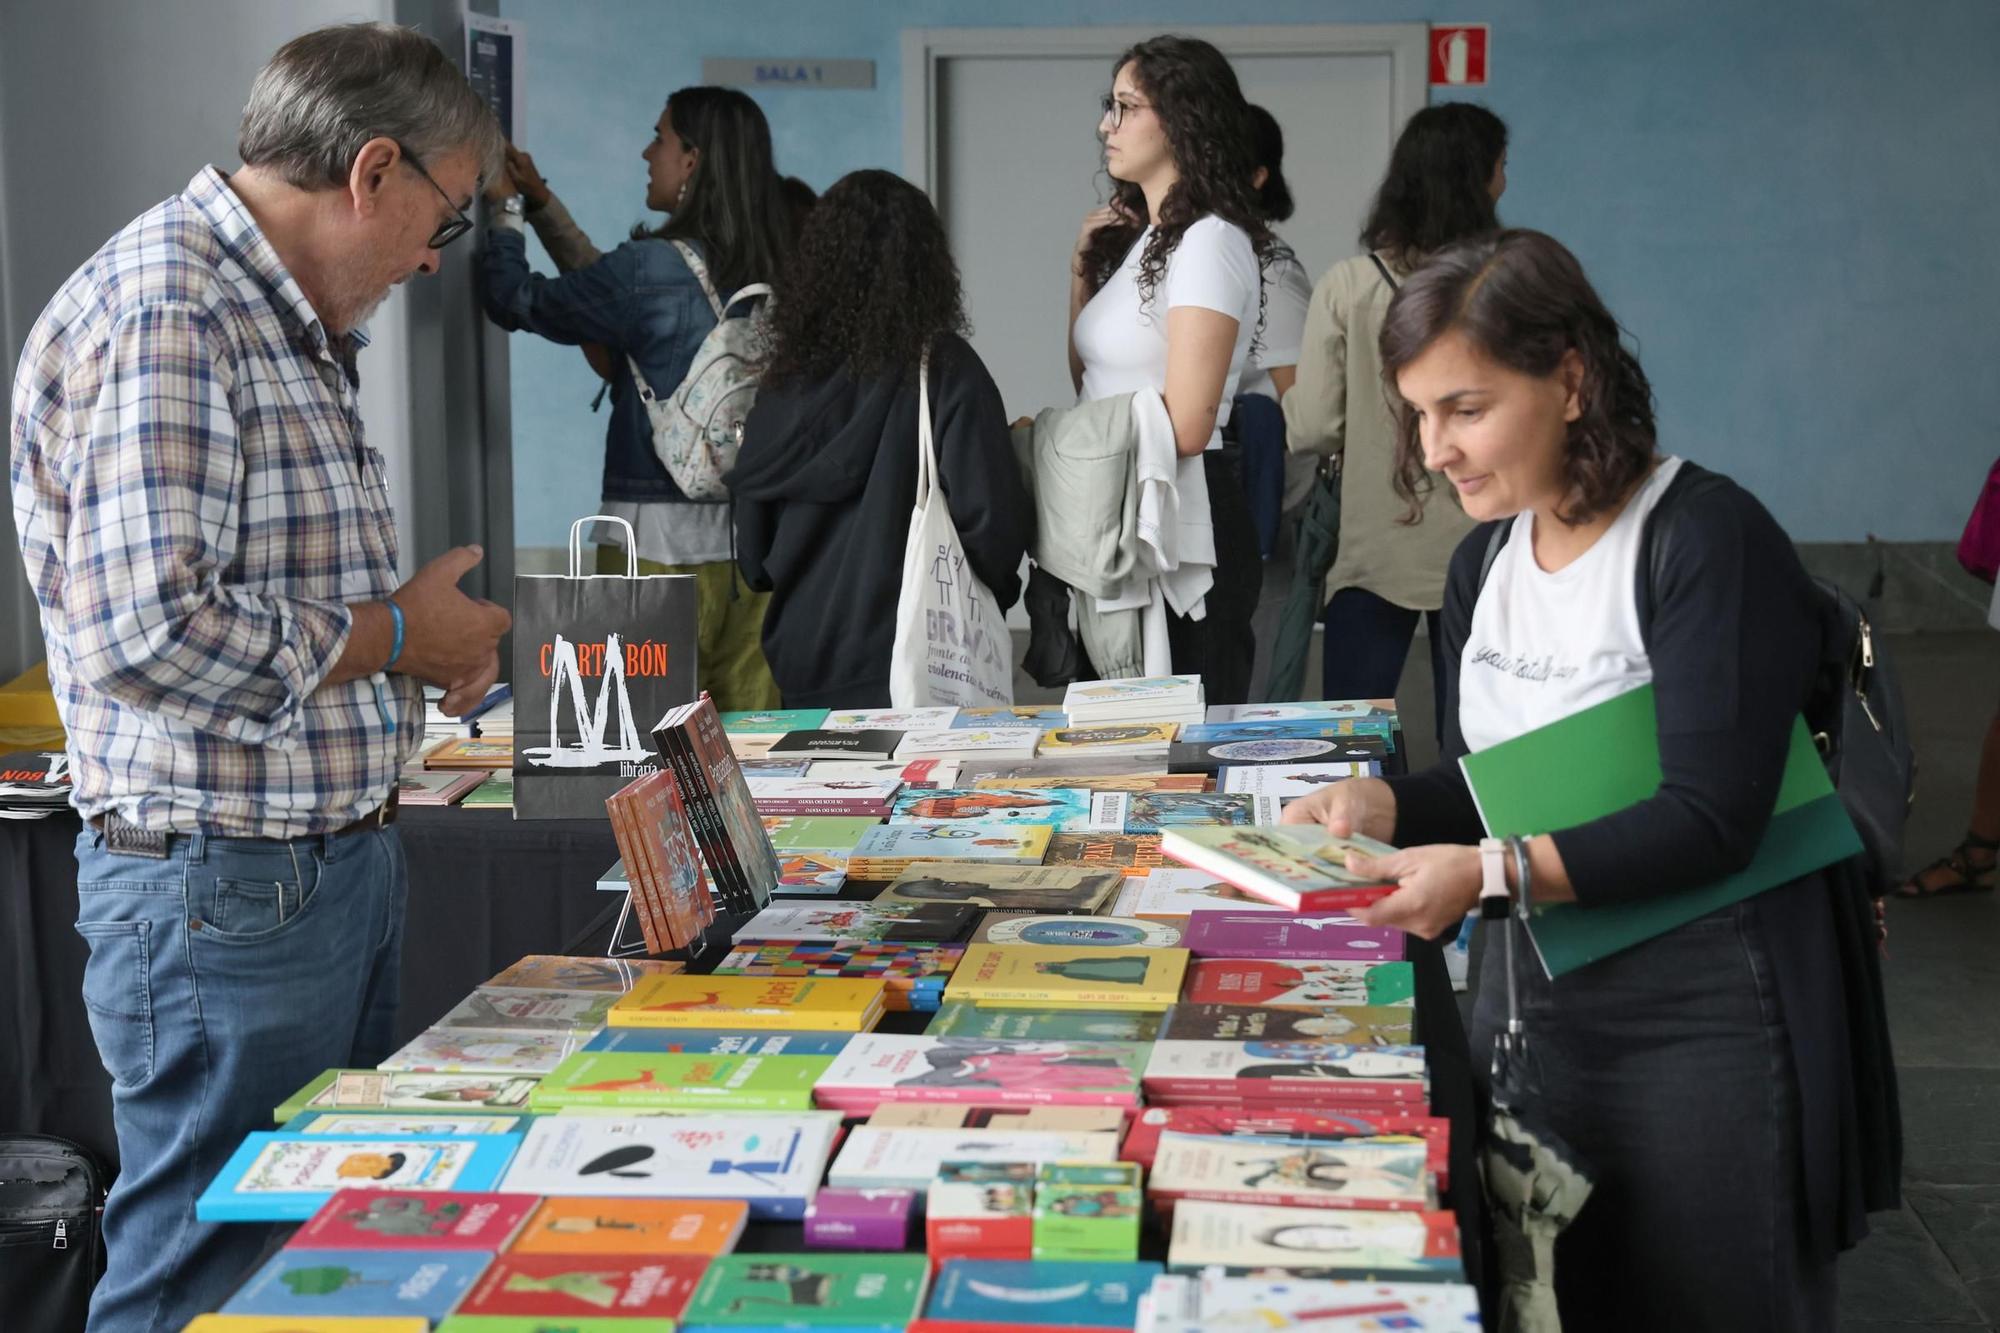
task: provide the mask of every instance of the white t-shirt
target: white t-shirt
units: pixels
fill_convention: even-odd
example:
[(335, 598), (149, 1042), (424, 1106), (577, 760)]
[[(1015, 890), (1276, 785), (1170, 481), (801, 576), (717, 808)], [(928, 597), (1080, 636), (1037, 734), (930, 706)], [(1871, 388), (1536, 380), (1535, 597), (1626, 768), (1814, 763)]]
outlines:
[(1283, 254), (1263, 269), (1262, 328), (1242, 375), (1238, 394), (1256, 393), (1275, 400), (1279, 397), (1266, 366), (1296, 366), (1301, 354), (1305, 322), (1313, 285), (1301, 263), (1293, 255)]
[(1635, 595), (1638, 558), (1644, 523), (1680, 467), (1681, 459), (1665, 457), (1606, 532), (1583, 554), (1555, 573), (1542, 570), (1533, 558), (1533, 512), (1518, 515), (1477, 599), (1460, 665), (1459, 722), (1468, 748), (1475, 753), (1652, 682), (1652, 668), (1642, 640)]
[(1209, 448), (1220, 447), (1220, 428), (1227, 420), (1257, 324), (1260, 300), (1260, 273), (1254, 247), (1242, 228), (1212, 216), (1191, 223), (1171, 255), (1150, 304), (1143, 306), (1137, 280), (1140, 261), (1152, 230), (1150, 226), (1137, 238), (1120, 267), (1078, 315), (1073, 328), (1074, 344), (1084, 366), (1080, 402), (1151, 388), (1164, 393), (1167, 362), (1166, 311), (1182, 305), (1214, 310), (1239, 320), (1239, 327)]

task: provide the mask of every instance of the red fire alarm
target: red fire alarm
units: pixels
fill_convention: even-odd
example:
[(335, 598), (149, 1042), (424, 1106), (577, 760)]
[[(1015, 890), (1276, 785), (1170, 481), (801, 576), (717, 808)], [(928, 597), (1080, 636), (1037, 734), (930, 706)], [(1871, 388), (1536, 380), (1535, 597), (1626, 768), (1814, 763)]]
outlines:
[(1434, 86), (1486, 85), (1488, 76), (1488, 49), (1490, 24), (1432, 27), (1430, 34), (1430, 83)]

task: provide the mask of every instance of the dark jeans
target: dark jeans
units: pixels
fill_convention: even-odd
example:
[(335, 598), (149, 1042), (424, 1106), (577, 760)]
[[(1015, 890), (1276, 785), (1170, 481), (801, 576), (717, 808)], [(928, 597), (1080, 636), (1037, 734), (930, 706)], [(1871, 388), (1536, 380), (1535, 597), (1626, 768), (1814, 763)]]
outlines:
[(1420, 615), (1427, 620), (1438, 734), (1441, 742), (1444, 728), (1444, 690), (1445, 672), (1439, 611), (1421, 612), (1400, 607), (1363, 588), (1349, 586), (1336, 592), (1323, 611), (1322, 674), (1324, 700), (1394, 698)]
[(1204, 618), (1195, 620), (1169, 614), (1168, 634), (1173, 668), (1178, 674), (1197, 673), (1202, 676), (1207, 704), (1240, 704), (1249, 702), (1256, 638), (1252, 620), (1262, 593), (1263, 568), (1256, 533), (1243, 486), (1239, 451), (1227, 447), (1203, 454), (1216, 552), (1214, 583), (1206, 597)]
[[(1596, 1189), (1556, 1246), (1556, 1287), (1565, 1329), (1782, 1333), (1835, 1328), (1833, 1262), (1810, 1259), (1802, 1205), (1801, 1104), (1788, 1034), (1758, 916), (1750, 904), (1738, 904), (1549, 982), (1523, 940), (1514, 960), (1524, 1031), (1540, 1082), (1530, 1105), (1595, 1173)], [(1485, 1091), (1492, 1041), (1506, 1019), (1504, 954), (1496, 937), (1487, 941), (1472, 1034), (1473, 1065)]]

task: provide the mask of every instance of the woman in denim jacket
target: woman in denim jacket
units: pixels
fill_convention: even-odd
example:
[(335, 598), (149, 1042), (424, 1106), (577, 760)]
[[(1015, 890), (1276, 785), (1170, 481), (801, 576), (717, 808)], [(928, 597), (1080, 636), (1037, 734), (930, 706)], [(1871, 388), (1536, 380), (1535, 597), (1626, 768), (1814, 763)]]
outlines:
[[(759, 645), (767, 597), (740, 584), (731, 555), (729, 504), (688, 500), (654, 452), (649, 415), (632, 382), (627, 356), (638, 363), (656, 397), (669, 398), (685, 377), (700, 344), (717, 323), (710, 303), (674, 241), (695, 247), (723, 299), (747, 284), (772, 280), (789, 247), (788, 209), (773, 165), (769, 126), (754, 100), (734, 89), (697, 86), (673, 92), (642, 155), (649, 168), (647, 207), (670, 214), (658, 229), (636, 228), (630, 240), (605, 254), (595, 249), (521, 153), (509, 152), (510, 170), (489, 188), (491, 232), (480, 266), (485, 307), (498, 325), (585, 348), (613, 394), (607, 432), (601, 510), (632, 522), (642, 574), (694, 574), (699, 586), (698, 680), (723, 710), (775, 708), (779, 698)], [(563, 271), (557, 278), (534, 274), (527, 263), (522, 223), (525, 215)], [(624, 572), (624, 552), (600, 546), (599, 572)]]

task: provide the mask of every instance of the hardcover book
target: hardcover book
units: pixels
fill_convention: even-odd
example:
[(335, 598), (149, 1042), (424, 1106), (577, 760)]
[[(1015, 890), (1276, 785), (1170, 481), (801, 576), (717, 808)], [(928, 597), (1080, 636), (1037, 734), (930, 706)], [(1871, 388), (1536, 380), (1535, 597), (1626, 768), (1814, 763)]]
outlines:
[(1363, 906), (1395, 891), (1394, 882), (1349, 870), (1349, 859), (1357, 853), (1375, 858), (1392, 853), (1393, 847), (1358, 835), (1339, 839), (1311, 825), (1287, 825), (1271, 828), (1171, 828), (1162, 833), (1162, 850), (1170, 857), (1223, 880), (1256, 897), (1293, 911), (1310, 912)]
[(670, 761), (703, 859), (721, 900), (716, 906), (731, 911), (754, 911), (767, 901), (779, 878), (776, 855), (763, 830), (738, 761), (711, 702), (705, 694), (694, 703), (670, 710), (654, 730), (655, 742)]
[(736, 1199), (709, 1200), (559, 1197), (542, 1200), (531, 1212), (509, 1249), (512, 1254), (675, 1254), (711, 1256), (732, 1251), (744, 1232), (749, 1214), (748, 1204)]
[(793, 895), (831, 895), (840, 893), (846, 882), (848, 857), (844, 853), (802, 852), (780, 852), (778, 892)]
[(1044, 860), (1045, 865), (1100, 869), (1114, 869), (1127, 876), (1143, 876), (1151, 870), (1171, 865), (1161, 849), (1161, 840), (1158, 834), (1143, 835), (1102, 833), (1070, 834), (1058, 833), (1051, 836)]
[(882, 943), (775, 943), (734, 948), (712, 971), (715, 976), (812, 976), (882, 978), (892, 992), (922, 989), (941, 990), (963, 954), (966, 946)]
[(479, 987), (440, 1019), (433, 1028), (448, 1030), (473, 1029), (516, 1032), (591, 1033), (603, 1025), (606, 1013), (616, 997), (599, 992)]
[(947, 997), (998, 1008), (1021, 1007), (1034, 1008), (1075, 1004), (1112, 1009), (1162, 1011), (1177, 999), (1189, 957), (1185, 949), (1141, 948), (1132, 950), (1021, 945), (1002, 946), (977, 944), (969, 947), (947, 990)]
[(911, 1333), (1018, 1333), (1022, 1330), (1061, 1330), (1077, 1333), (1132, 1329), (1137, 1319), (1139, 1302), (1162, 1267), (1152, 1262), (1020, 1261), (952, 1258), (941, 1267), (923, 1318), (911, 1325)]
[(793, 758), (811, 760), (844, 760), (889, 761), (894, 759), (905, 732), (897, 729), (824, 729), (791, 731), (770, 747), (768, 754), (773, 758)]
[(826, 1333), (900, 1333), (921, 1311), (929, 1274), (928, 1260), (921, 1254), (725, 1254), (711, 1263), (685, 1313), (683, 1327), (689, 1333), (710, 1329), (817, 1330)]
[(1160, 833), (1168, 829), (1189, 826), (1244, 826), (1277, 824), (1281, 813), (1280, 803), (1273, 797), (1215, 792), (1211, 793), (1144, 793), (1131, 795), (1123, 831), (1129, 834)]
[(820, 1106), (851, 1112), (867, 1112), (886, 1101), (918, 1101), (1025, 1104), (1135, 1106), (1147, 1048), (1137, 1043), (1074, 1041), (1010, 1041), (997, 1039), (870, 1034), (848, 1044), (821, 1078), (816, 1092)]
[(918, 861), (899, 875), (873, 902), (874, 906), (950, 904), (992, 910), (1036, 912), (1047, 914), (1091, 914), (1106, 904), (1121, 883), (1118, 874), (1079, 867), (984, 867), (958, 862)]
[(1080, 789), (1050, 788), (978, 788), (905, 791), (895, 799), (891, 817), (900, 823), (950, 824), (955, 823), (1014, 823), (1048, 825), (1063, 832), (1122, 831), (1127, 818), (1128, 793), (1092, 793)]
[(484, 1315), (563, 1319), (572, 1316), (613, 1316), (647, 1320), (674, 1320), (682, 1314), (709, 1260), (708, 1256), (677, 1254), (509, 1254), (500, 1256), (477, 1280), (456, 1312), (463, 1317)]
[[(822, 816), (867, 820), (870, 826), (878, 825), (881, 817), (889, 812), (892, 800), (903, 787), (902, 778), (890, 776), (808, 777), (754, 777), (747, 780), (751, 797), (761, 816)], [(863, 829), (852, 840), (842, 839), (850, 852), (867, 830)]]
[(890, 902), (842, 903), (820, 905), (772, 904), (736, 931), (734, 942), (739, 945), (780, 941), (826, 943), (841, 941), (859, 943), (950, 943), (962, 939), (980, 917), (980, 908), (967, 904), (907, 904)]
[(411, 1138), (388, 1136), (341, 1137), (258, 1132), (248, 1135), (197, 1200), (196, 1215), (200, 1221), (307, 1221), (339, 1189), (370, 1188), (415, 1192), (480, 1191), (492, 1188), (522, 1139), (517, 1135)]
[(1417, 1212), (1435, 1206), (1424, 1143), (1369, 1140), (1332, 1141), (1217, 1138), (1169, 1131), (1161, 1135), (1150, 1172), (1149, 1191), (1162, 1201), (1203, 1200), (1313, 1208), (1357, 1208)]
[(813, 730), (824, 726), (829, 710), (823, 709), (776, 709), (778, 710), (722, 712), (718, 715), (726, 734), (780, 734), (797, 730)]
[(1478, 1294), (1472, 1287), (1451, 1284), (1373, 1283), (1318, 1279), (1245, 1278), (1214, 1274), (1191, 1275), (1169, 1274), (1156, 1279), (1148, 1299), (1149, 1318), (1138, 1325), (1138, 1333), (1207, 1333), (1219, 1329), (1277, 1330), (1308, 1327), (1318, 1333), (1361, 1333), (1373, 1329), (1395, 1329), (1399, 1333), (1468, 1333), (1481, 1327)]
[(455, 737), (432, 748), (423, 756), (423, 768), (430, 770), (477, 770), (481, 773), (512, 769), (512, 736), (507, 735), (489, 738)]
[(867, 832), (881, 823), (879, 816), (766, 815), (760, 818), (775, 850), (781, 854), (803, 851), (849, 854)]
[(1362, 926), (1328, 916), (1295, 917), (1267, 912), (1197, 911), (1189, 916), (1186, 947), (1197, 957), (1231, 957), (1277, 959), (1329, 959), (1397, 961), (1404, 957), (1405, 932), (1391, 928)]
[(1411, 1046), (1414, 1008), (1405, 1006), (1359, 1007), (1296, 1006), (1196, 1003), (1178, 1003), (1167, 1011), (1157, 1036), (1164, 1039), (1182, 1041), (1338, 1041), (1354, 1045)]
[(1299, 1276), (1381, 1280), (1462, 1282), (1456, 1216), (1447, 1212), (1404, 1212), (1310, 1208), (1190, 1201), (1174, 1209), (1168, 1263), (1177, 1272), (1198, 1272), (1213, 1265), (1235, 1274), (1275, 1268)]
[(1380, 736), (1302, 737), (1262, 736), (1247, 739), (1175, 743), (1168, 752), (1167, 761), (1170, 772), (1215, 772), (1223, 768), (1245, 766), (1345, 763), (1380, 763), (1387, 757), (1387, 744)]
[(716, 888), (704, 866), (680, 781), (666, 769), (640, 779), (618, 795), (635, 844), (646, 898), (653, 909), (664, 948), (686, 949), (695, 946), (717, 914)]
[(1331, 784), (1357, 777), (1379, 775), (1379, 763), (1351, 761), (1342, 763), (1253, 765), (1220, 769), (1217, 780), (1218, 789), (1226, 792), (1268, 795), (1287, 801), (1313, 794)]
[(1168, 751), (1178, 732), (1178, 724), (1171, 722), (1136, 721), (1120, 723), (1112, 722), (1086, 725), (1077, 724), (1043, 733), (1039, 755), (1057, 758), (1129, 753), (1159, 755)]
[(1195, 959), (1189, 967), (1184, 996), (1189, 1003), (1210, 1004), (1353, 1007), (1414, 1004), (1413, 970), (1408, 962), (1373, 963), (1338, 961), (1269, 962), (1251, 959)]
[(925, 1029), (925, 1035), (1033, 1040), (1094, 1040), (1148, 1043), (1162, 1030), (1160, 1013), (1082, 1008), (985, 1008), (968, 1002), (946, 999)]
[(506, 1032), (473, 1029), (457, 1030), (427, 1029), (382, 1063), (381, 1070), (462, 1074), (511, 1074), (540, 1076), (581, 1046), (583, 1038), (573, 1033)]
[(882, 730), (899, 732), (948, 729), (956, 718), (958, 710), (948, 705), (907, 709), (875, 708), (839, 710), (831, 712), (823, 725), (829, 730)]
[(494, 988), (587, 991), (621, 994), (628, 990), (642, 977), (678, 973), (683, 969), (680, 962), (617, 959), (588, 956), (529, 955), (488, 980), (483, 986)]
[(882, 1013), (884, 984), (879, 980), (853, 979), (721, 977), (679, 975), (646, 979), (615, 1003), (610, 1013), (611, 1026), (709, 1029), (790, 1030), (861, 1032), (871, 1029)]
[(908, 1188), (922, 1191), (937, 1174), (942, 1163), (949, 1160), (1012, 1161), (1116, 1161), (1119, 1139), (1116, 1130), (1028, 1130), (1024, 1129), (892, 1127), (869, 1124), (851, 1129), (829, 1171), (829, 1183), (850, 1188)]
[(1443, 1184), (1447, 1183), (1450, 1140), (1450, 1121), (1426, 1114), (1421, 1108), (1387, 1103), (1372, 1108), (1306, 1111), (1278, 1108), (1203, 1106), (1149, 1107), (1134, 1118), (1118, 1157), (1151, 1168), (1163, 1133), (1175, 1132), (1212, 1138), (1270, 1141), (1312, 1141), (1389, 1140), (1418, 1142), (1424, 1145), (1427, 1169)]
[(542, 1080), (530, 1098), (531, 1109), (541, 1114), (578, 1106), (783, 1111), (811, 1109), (813, 1083), (827, 1068), (832, 1056), (735, 1054), (663, 1054), (636, 1052), (582, 1052), (565, 1061)]
[(1025, 913), (991, 912), (986, 915), (971, 942), (998, 945), (1020, 944), (1080, 948), (1175, 948), (1184, 946), (1185, 923), (1132, 917), (1056, 915)]
[(884, 825), (865, 835), (849, 859), (849, 876), (859, 880), (894, 880), (916, 864), (937, 861), (960, 861), (1004, 865), (1039, 865), (1048, 848), (1052, 828), (1041, 824)]
[(587, 1116), (545, 1116), (531, 1125), (502, 1183), (507, 1192), (560, 1197), (617, 1197), (744, 1200), (755, 1219), (799, 1220), (824, 1174), (839, 1125), (839, 1117), (809, 1113), (720, 1116), (706, 1115), (619, 1118)]
[(460, 1252), (406, 1252), (366, 1250), (314, 1250), (285, 1248), (277, 1252), (230, 1297), (220, 1312), (225, 1315), (284, 1316), (279, 1327), (288, 1331), (311, 1327), (294, 1321), (302, 1317), (419, 1318), (425, 1326), (448, 1313), (492, 1260), (488, 1254)]
[(591, 1039), (584, 1047), (585, 1052), (617, 1052), (637, 1054), (744, 1055), (830, 1055), (842, 1050), (851, 1037), (837, 1032), (740, 1031), (608, 1027)]
[(327, 1070), (293, 1094), (274, 1111), (274, 1120), (283, 1123), (306, 1111), (377, 1113), (408, 1111), (448, 1111), (458, 1114), (523, 1110), (536, 1078), (524, 1076), (391, 1072), (360, 1070)]
[(464, 1250), (494, 1253), (504, 1249), (536, 1204), (532, 1198), (494, 1193), (409, 1193), (398, 1190), (344, 1189), (334, 1194), (287, 1243), (287, 1249), (332, 1249)]

